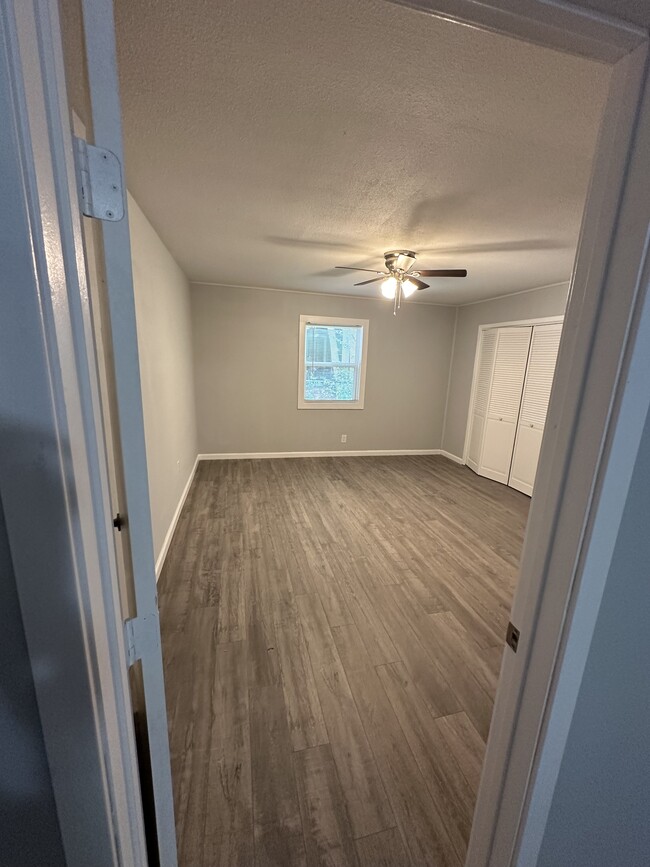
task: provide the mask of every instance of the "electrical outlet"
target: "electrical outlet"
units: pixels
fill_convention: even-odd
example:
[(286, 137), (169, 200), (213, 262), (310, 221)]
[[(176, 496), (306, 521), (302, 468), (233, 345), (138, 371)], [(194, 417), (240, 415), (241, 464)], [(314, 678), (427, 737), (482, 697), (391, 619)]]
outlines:
[(347, 434), (341, 434), (341, 443), (346, 443), (347, 441)]

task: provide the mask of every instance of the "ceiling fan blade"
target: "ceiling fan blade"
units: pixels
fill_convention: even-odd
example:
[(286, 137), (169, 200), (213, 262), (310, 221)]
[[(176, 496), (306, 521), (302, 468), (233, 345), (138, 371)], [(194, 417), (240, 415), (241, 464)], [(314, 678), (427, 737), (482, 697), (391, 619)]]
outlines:
[(359, 271), (365, 271), (376, 274), (383, 273), (376, 269), (372, 269), (356, 268), (345, 266), (335, 266), (335, 268), (339, 269)]
[(383, 280), (385, 275), (381, 275), (381, 276), (355, 284), (353, 285), (357, 286), (360, 286), (365, 285)]
[(409, 277), (408, 279), (415, 284), (417, 289), (419, 290), (423, 290), (424, 289), (429, 288), (429, 284), (427, 284), (424, 282), (418, 279), (413, 277)]
[(418, 268), (417, 273), (422, 276), (433, 277), (467, 277), (467, 269), (431, 269), (423, 270)]

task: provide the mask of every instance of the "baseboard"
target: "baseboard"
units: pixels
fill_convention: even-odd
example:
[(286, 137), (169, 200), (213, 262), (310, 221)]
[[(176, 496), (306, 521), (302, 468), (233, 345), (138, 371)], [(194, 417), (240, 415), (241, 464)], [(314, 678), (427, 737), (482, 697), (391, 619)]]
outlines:
[(446, 458), (456, 463), (463, 465), (466, 463), (463, 458), (453, 454), (444, 450), (440, 450), (439, 453)]
[(225, 453), (199, 454), (198, 460), (228, 460), (251, 459), (292, 458), (310, 457), (383, 456), (416, 455), (438, 455), (442, 453), (440, 449), (364, 450), (341, 450), (332, 451), (279, 452), (257, 453)]
[(181, 512), (188, 494), (197, 469), (198, 463), (202, 456), (198, 455), (193, 466), (168, 529), (155, 565), (156, 580), (159, 579)]

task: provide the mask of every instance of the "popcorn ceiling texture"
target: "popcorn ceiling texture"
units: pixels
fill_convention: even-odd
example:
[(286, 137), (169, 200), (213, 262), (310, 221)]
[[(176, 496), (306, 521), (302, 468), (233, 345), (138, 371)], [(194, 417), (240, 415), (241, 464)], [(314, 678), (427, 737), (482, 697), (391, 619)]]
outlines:
[(352, 288), (356, 275), (333, 270), (335, 264), (380, 267), (384, 250), (404, 246), (419, 252), (422, 267), (468, 267), (467, 280), (438, 280), (418, 300), (457, 304), (569, 279), (608, 74), (604, 65), (437, 19), (379, 0), (313, 2), (253, 0), (116, 0), (116, 16), (129, 188), (190, 280), (232, 285), (376, 295), (376, 286)]

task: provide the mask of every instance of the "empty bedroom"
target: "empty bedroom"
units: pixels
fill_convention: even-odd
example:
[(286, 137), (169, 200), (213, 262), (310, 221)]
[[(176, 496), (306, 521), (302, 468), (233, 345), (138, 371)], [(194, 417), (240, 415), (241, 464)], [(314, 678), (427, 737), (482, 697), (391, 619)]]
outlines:
[[(180, 865), (450, 865), (465, 861), (503, 654), (516, 652), (519, 633), (511, 614), (553, 379), (609, 74), (604, 64), (389, 2), (157, 2), (116, 0), (115, 23), (153, 550), (156, 564), (176, 836)], [(102, 275), (99, 268), (90, 278), (123, 610), (133, 612), (129, 516), (124, 517), (117, 403)], [(74, 0), (62, 2), (67, 82), (77, 136), (90, 127), (81, 12)], [(86, 248), (102, 249), (94, 227), (86, 221)], [(143, 783), (144, 813), (156, 787)]]

